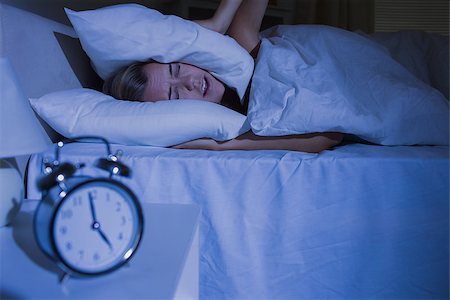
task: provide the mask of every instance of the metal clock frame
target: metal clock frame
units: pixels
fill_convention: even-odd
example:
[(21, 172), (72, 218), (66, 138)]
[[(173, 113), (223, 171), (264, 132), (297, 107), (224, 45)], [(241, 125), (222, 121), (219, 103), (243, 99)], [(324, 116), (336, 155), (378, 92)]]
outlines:
[[(142, 237), (144, 225), (142, 209), (138, 200), (134, 193), (125, 185), (115, 180), (107, 178), (90, 178), (75, 185), (69, 189), (64, 197), (61, 197), (58, 203), (53, 209), (49, 226), (49, 236), (52, 250), (55, 255), (53, 258), (66, 273), (70, 275), (76, 275), (80, 277), (87, 277), (103, 275), (118, 269), (126, 263), (130, 261), (140, 244), (140, 241)], [(70, 195), (79, 188), (94, 182), (102, 182), (111, 184), (117, 186), (130, 196), (135, 207), (138, 219), (138, 224), (137, 233), (131, 246), (124, 253), (121, 261), (112, 267), (104, 271), (91, 273), (79, 271), (68, 263), (66, 261), (60, 254), (57, 248), (53, 229), (55, 224), (56, 214), (64, 202), (68, 197)], [(131, 255), (126, 258), (123, 256), (131, 250), (132, 251)]]
[[(111, 178), (118, 171), (111, 168), (109, 177), (101, 177), (97, 178), (86, 176), (77, 176), (63, 179), (62, 182), (70, 183), (70, 181), (78, 181), (72, 186), (63, 185), (68, 189), (63, 189), (60, 184), (55, 184), (53, 187), (46, 189), (46, 194), (37, 207), (33, 223), (34, 231), (34, 235), (37, 243), (46, 256), (56, 263), (60, 269), (64, 272), (62, 279), (63, 281), (67, 276), (88, 277), (92, 277), (106, 274), (116, 270), (128, 262), (134, 255), (140, 244), (142, 238), (144, 226), (144, 219), (141, 205), (136, 196), (127, 186), (120, 182)], [(73, 267), (60, 255), (55, 243), (55, 239), (53, 229), (57, 212), (68, 196), (82, 186), (95, 182), (101, 182), (111, 184), (117, 187), (130, 196), (137, 213), (138, 221), (138, 227), (136, 233), (135, 239), (130, 247), (124, 253), (132, 252), (127, 258), (123, 257), (121, 261), (107, 270), (99, 272), (82, 272)], [(51, 208), (50, 221), (48, 224), (47, 232), (52, 253), (45, 251), (39, 239), (38, 227), (36, 214), (47, 197), (53, 198), (53, 201), (58, 201)], [(65, 144), (84, 139), (95, 139), (100, 140), (105, 144), (107, 153), (110, 160), (118, 163), (116, 155), (112, 155), (109, 142), (105, 138), (93, 136), (80, 136), (73, 138), (67, 139), (58, 143), (55, 152), (55, 158), (53, 166), (57, 166), (60, 164), (59, 157), (59, 151)], [(62, 190), (57, 196), (50, 192), (53, 188), (57, 189), (58, 187)], [(125, 176), (129, 176), (130, 172), (123, 164)]]

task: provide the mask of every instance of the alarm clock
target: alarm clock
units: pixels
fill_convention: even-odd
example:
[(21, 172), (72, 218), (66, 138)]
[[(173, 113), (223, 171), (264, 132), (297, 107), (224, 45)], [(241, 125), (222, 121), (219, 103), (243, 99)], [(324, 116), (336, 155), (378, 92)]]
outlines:
[[(37, 180), (38, 187), (43, 193), (43, 197), (36, 210), (34, 218), (34, 231), (37, 242), (42, 251), (53, 260), (64, 273), (70, 276), (80, 277), (101, 275), (116, 270), (128, 262), (138, 248), (143, 232), (143, 216), (140, 204), (134, 193), (124, 184), (112, 178), (114, 176), (130, 176), (130, 169), (119, 161), (117, 155), (111, 155), (109, 142), (105, 139), (98, 137), (89, 137), (83, 136), (59, 142), (56, 147), (55, 159), (50, 163), (44, 162), (44, 175)], [(86, 166), (83, 164), (75, 165), (68, 162), (59, 162), (59, 151), (65, 144), (83, 139), (96, 139), (101, 141), (106, 145), (107, 157), (98, 159), (94, 165), (110, 174), (106, 177), (92, 177), (76, 175), (77, 171)]]

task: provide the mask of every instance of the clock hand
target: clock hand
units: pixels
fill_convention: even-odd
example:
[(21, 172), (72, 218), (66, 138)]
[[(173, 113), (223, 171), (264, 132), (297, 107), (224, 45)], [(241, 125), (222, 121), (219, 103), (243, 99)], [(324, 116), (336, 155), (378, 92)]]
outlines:
[(93, 204), (94, 200), (92, 195), (89, 191), (88, 195), (89, 197), (90, 208), (92, 217), (94, 223), (97, 223), (96, 213), (95, 211), (94, 202)]
[(92, 229), (97, 231), (100, 235), (102, 239), (106, 242), (110, 249), (112, 249), (112, 245), (111, 243), (103, 231), (100, 227), (100, 223), (97, 220), (94, 204), (94, 200), (92, 194), (90, 193), (88, 193), (90, 206), (91, 213), (93, 221), (92, 225)]
[(96, 229), (98, 233), (99, 233), (101, 237), (109, 247), (112, 251), (112, 245), (111, 243), (103, 231), (100, 227), (100, 224), (96, 222), (97, 223), (93, 223), (98, 226), (94, 226), (94, 229)]

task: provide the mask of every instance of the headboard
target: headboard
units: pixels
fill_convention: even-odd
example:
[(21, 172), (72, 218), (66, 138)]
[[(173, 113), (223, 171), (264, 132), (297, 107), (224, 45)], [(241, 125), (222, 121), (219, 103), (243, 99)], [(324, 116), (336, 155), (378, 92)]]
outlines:
[[(18, 76), (20, 83), (28, 97), (39, 97), (50, 92), (73, 88), (88, 87), (98, 89), (101, 85), (101, 80), (91, 68), (88, 57), (84, 53), (73, 29), (68, 26), (24, 10), (0, 3), (0, 33), (1, 56), (9, 59)], [(52, 141), (58, 140), (62, 137), (41, 120), (40, 121)]]

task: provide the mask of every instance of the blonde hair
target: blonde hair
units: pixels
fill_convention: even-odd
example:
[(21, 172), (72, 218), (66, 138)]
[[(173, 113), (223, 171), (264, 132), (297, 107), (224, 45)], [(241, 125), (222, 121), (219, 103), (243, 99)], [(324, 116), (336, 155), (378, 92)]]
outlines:
[(103, 93), (107, 94), (117, 99), (135, 101), (142, 101), (142, 99), (147, 81), (148, 80), (143, 70), (144, 66), (150, 62), (138, 62), (122, 68), (114, 74), (107, 79), (105, 81), (103, 85)]
[[(143, 69), (144, 66), (149, 63), (154, 63), (156, 62), (151, 60), (144, 62), (140, 62), (124, 67), (106, 80), (103, 85), (103, 93), (107, 94), (117, 99), (135, 101), (143, 101), (143, 96), (148, 79)], [(246, 115), (247, 111), (247, 100), (245, 106), (241, 105), (239, 98), (236, 92), (225, 85), (225, 92), (220, 104), (231, 109)]]

